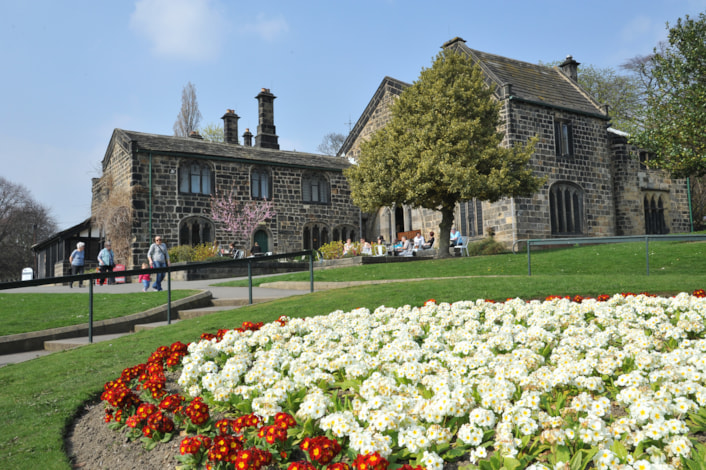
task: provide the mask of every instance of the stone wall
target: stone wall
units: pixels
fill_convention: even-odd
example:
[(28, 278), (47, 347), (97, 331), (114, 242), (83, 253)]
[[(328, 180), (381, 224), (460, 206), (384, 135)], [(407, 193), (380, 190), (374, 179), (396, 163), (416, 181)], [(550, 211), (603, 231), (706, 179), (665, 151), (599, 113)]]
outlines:
[[(127, 142), (120, 142), (114, 139), (109, 147), (103, 177), (94, 181), (93, 194), (94, 202), (105, 194), (108, 180), (112, 178), (114, 184), (138, 186), (144, 189), (133, 194), (133, 230), (131, 259), (125, 263), (128, 270), (139, 267), (140, 263), (146, 261), (146, 255), (154, 237), (159, 234), (170, 248), (178, 244), (180, 223), (186, 218), (196, 216), (210, 220), (210, 195), (180, 193), (179, 188), (179, 167), (195, 161), (209, 166), (215, 177), (215, 186), (219, 194), (225, 194), (235, 187), (237, 199), (250, 201), (250, 171), (258, 165), (232, 161), (225, 158), (211, 159), (201, 156), (187, 157), (140, 152), (130, 153)], [(303, 250), (303, 229), (305, 224), (315, 222), (332, 232), (334, 228), (344, 225), (359, 227), (359, 210), (350, 201), (350, 189), (341, 171), (311, 170), (290, 165), (259, 165), (270, 173), (276, 216), (261, 226), (268, 233), (269, 251), (277, 253)], [(327, 179), (330, 189), (330, 204), (303, 204), (302, 199), (301, 175), (310, 171), (320, 173)], [(236, 239), (226, 231), (221, 223), (214, 222), (216, 238), (224, 247), (233, 241), (238, 249), (250, 249), (253, 240)]]
[(625, 137), (615, 136), (612, 139), (612, 146), (616, 208), (616, 235), (639, 235), (646, 234), (644, 202), (645, 197), (659, 196), (666, 202), (665, 209), (665, 221), (668, 233), (690, 232), (688, 191), (686, 179), (679, 179), (671, 178), (668, 173), (661, 170), (650, 169), (640, 164), (638, 150), (627, 143)]

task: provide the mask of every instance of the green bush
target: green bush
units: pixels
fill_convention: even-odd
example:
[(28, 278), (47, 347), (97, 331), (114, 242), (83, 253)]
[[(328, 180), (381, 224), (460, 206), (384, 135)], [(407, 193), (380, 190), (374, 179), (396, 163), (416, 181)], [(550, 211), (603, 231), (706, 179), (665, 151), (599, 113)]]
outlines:
[(181, 245), (174, 247), (169, 250), (170, 262), (196, 262), (210, 260), (215, 260), (217, 256), (216, 250), (213, 245), (204, 243), (195, 246)]
[(186, 245), (179, 245), (169, 249), (169, 258), (172, 263), (177, 262), (185, 262), (193, 260), (193, 247)]
[(325, 260), (338, 259), (343, 258), (343, 248), (344, 244), (340, 241), (333, 241), (323, 245), (318, 250), (321, 254)]
[(509, 252), (502, 244), (498, 242), (491, 236), (478, 241), (473, 243), (469, 243), (468, 248), (469, 256), (490, 255), (507, 253)]

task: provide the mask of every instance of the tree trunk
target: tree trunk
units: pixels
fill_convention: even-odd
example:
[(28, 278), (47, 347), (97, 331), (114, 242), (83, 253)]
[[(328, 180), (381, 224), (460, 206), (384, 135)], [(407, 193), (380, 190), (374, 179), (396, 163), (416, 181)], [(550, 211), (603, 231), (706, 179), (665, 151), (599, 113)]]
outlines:
[(452, 256), (449, 251), (450, 235), (450, 230), (452, 226), (454, 218), (454, 212), (455, 206), (448, 208), (444, 206), (441, 208), (442, 218), (439, 228), (440, 229), (438, 245), (439, 246), (437, 258), (447, 258)]

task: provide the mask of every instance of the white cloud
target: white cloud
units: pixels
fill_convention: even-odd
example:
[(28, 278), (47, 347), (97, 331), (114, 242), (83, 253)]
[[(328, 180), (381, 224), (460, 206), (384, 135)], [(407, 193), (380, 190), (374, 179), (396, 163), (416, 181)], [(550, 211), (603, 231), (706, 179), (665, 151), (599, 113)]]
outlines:
[(264, 14), (259, 14), (254, 23), (243, 25), (240, 29), (242, 33), (249, 34), (254, 34), (267, 41), (273, 41), (280, 35), (289, 31), (289, 26), (286, 20), (281, 16), (275, 18), (267, 19)]
[(135, 9), (130, 18), (130, 25), (133, 30), (145, 37), (151, 42), (153, 51), (156, 55), (169, 58), (179, 58), (193, 60), (210, 60), (218, 57), (225, 40), (226, 23), (222, 10), (214, 0), (138, 0), (135, 4)]

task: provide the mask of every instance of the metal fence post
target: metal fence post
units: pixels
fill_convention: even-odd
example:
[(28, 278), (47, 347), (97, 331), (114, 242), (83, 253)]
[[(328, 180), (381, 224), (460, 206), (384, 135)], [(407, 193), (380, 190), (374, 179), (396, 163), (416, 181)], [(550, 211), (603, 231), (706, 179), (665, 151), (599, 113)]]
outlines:
[(88, 282), (89, 286), (89, 314), (88, 335), (88, 339), (89, 343), (93, 343), (93, 286), (94, 280), (89, 278)]
[(249, 304), (253, 304), (252, 289), (252, 261), (248, 260), (248, 284), (249, 300)]
[(171, 324), (171, 273), (171, 269), (169, 268), (168, 267), (167, 276), (168, 291), (167, 294), (168, 295), (167, 302), (167, 324)]
[(527, 240), (527, 252), (528, 272), (528, 276), (531, 276), (531, 259), (530, 248), (531, 240)]
[(314, 291), (314, 275), (313, 266), (314, 252), (312, 251), (309, 256), (309, 260), (310, 280), (310, 292), (313, 293)]

